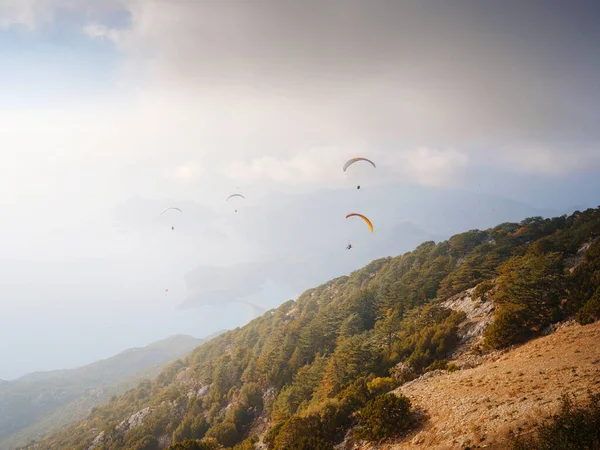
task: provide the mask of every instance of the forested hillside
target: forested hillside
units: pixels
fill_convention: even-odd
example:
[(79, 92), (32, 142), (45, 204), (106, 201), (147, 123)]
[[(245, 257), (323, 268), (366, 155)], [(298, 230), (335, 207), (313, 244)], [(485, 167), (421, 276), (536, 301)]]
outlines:
[(120, 394), (137, 385), (141, 380), (150, 379), (159, 374), (166, 364), (188, 353), (199, 345), (217, 335), (217, 333), (202, 339), (181, 335), (173, 336), (140, 348), (132, 348), (111, 357), (79, 368), (31, 373), (16, 380), (0, 383), (0, 449), (12, 447), (17, 443), (25, 443), (32, 439), (56, 431), (68, 424), (85, 417), (93, 407), (105, 403), (114, 395)]
[(600, 318), (600, 208), (551, 219), (531, 218), (518, 223), (505, 223), (484, 231), (474, 230), (454, 236), (442, 243), (426, 242), (403, 256), (378, 260), (353, 273), (307, 291), (266, 314), (197, 348), (189, 357), (171, 364), (153, 381), (142, 382), (138, 387), (92, 411), (88, 419), (30, 448), (134, 450), (231, 448), (252, 449), (260, 436), (260, 446), (275, 450), (332, 449), (352, 427), (358, 439), (377, 440), (400, 433), (419, 421), (407, 398), (386, 393), (425, 372), (437, 369), (457, 369), (446, 360), (458, 343), (458, 327), (465, 314), (444, 308), (440, 303), (452, 296), (477, 285), (474, 296), (495, 304), (495, 321), (486, 331), (481, 352), (523, 342), (542, 333), (551, 324), (572, 316), (585, 324)]

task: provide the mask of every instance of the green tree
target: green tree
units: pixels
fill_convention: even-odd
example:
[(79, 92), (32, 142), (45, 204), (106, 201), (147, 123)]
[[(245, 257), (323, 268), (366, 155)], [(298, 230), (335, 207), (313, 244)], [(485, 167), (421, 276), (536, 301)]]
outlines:
[(316, 416), (312, 415), (307, 417), (302, 417), (294, 416), (284, 423), (278, 431), (269, 448), (273, 450), (289, 449), (296, 448), (295, 446), (304, 438), (315, 437), (320, 437), (321, 433), (321, 428), (319, 420)]
[(600, 288), (599, 286), (594, 294), (585, 304), (582, 309), (578, 312), (577, 319), (579, 323), (583, 325), (588, 324), (600, 319)]
[(334, 450), (334, 446), (323, 439), (318, 437), (301, 437), (298, 441), (291, 444), (286, 445), (278, 450)]
[(560, 317), (560, 303), (566, 294), (564, 272), (562, 264), (562, 255), (558, 253), (541, 254), (537, 253), (529, 253), (523, 256), (511, 259), (500, 268), (500, 274), (496, 282), (496, 290), (493, 295), (493, 299), (499, 307), (496, 318), (498, 322), (489, 327), (485, 335), (485, 343), (488, 347), (497, 348), (523, 341), (549, 324), (557, 321)]
[(172, 438), (174, 442), (182, 441), (186, 439), (200, 439), (204, 437), (210, 425), (206, 421), (202, 412), (197, 412), (194, 410), (189, 410), (180, 425), (173, 432)]
[(375, 332), (379, 342), (380, 340), (385, 347), (388, 354), (391, 352), (392, 345), (396, 337), (396, 333), (399, 331), (401, 324), (401, 317), (393, 309), (389, 308), (386, 312), (384, 317), (377, 322), (375, 328)]
[(356, 378), (369, 372), (372, 368), (375, 354), (367, 332), (342, 340), (329, 360), (323, 376), (323, 380), (318, 391), (318, 398), (324, 399), (335, 395)]
[(232, 450), (255, 450), (255, 445), (259, 440), (257, 436), (256, 435), (252, 435), (252, 436), (246, 439), (241, 443), (234, 446)]
[(139, 441), (129, 448), (133, 450), (158, 450), (159, 447), (157, 439), (153, 436), (147, 435)]
[(226, 447), (230, 447), (237, 443), (240, 439), (240, 437), (236, 427), (233, 423), (229, 422), (224, 422), (213, 425), (206, 434), (206, 437), (213, 438), (221, 444)]
[(522, 325), (526, 320), (522, 317), (528, 314), (525, 307), (513, 306), (501, 306), (496, 312), (494, 316), (494, 320), (490, 326), (484, 331), (484, 345), (488, 348), (497, 349), (504, 348), (513, 344), (525, 341), (530, 333), (528, 329)]
[(220, 450), (224, 448), (214, 441), (188, 440), (184, 440), (186, 441), (176, 443), (168, 447), (167, 450)]
[(398, 396), (394, 394), (383, 394), (370, 401), (357, 413), (357, 421), (358, 425), (354, 433), (358, 439), (364, 439), (370, 441), (376, 441), (394, 436), (408, 429), (411, 419), (411, 404), (409, 399), (403, 396)]
[(343, 321), (339, 330), (339, 338), (347, 338), (361, 333), (364, 329), (364, 325), (363, 320), (358, 314), (354, 313), (347, 318)]

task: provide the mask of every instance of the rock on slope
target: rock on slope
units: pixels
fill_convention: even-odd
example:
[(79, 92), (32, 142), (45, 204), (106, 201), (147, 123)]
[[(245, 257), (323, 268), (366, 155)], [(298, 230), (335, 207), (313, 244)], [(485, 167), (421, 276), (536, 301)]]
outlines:
[(475, 288), (471, 288), (456, 295), (441, 304), (443, 307), (457, 311), (465, 312), (466, 316), (465, 320), (459, 325), (458, 335), (460, 339), (459, 345), (450, 356), (451, 361), (455, 363), (458, 367), (462, 369), (475, 367), (489, 358), (489, 355), (483, 355), (473, 350), (479, 346), (483, 339), (483, 334), (486, 329), (492, 322), (495, 308), (493, 302), (490, 300), (485, 301), (480, 298), (473, 298)]
[(371, 450), (486, 448), (499, 450), (507, 448), (510, 430), (525, 432), (545, 417), (557, 410), (563, 394), (570, 394), (580, 401), (586, 397), (589, 390), (596, 391), (600, 389), (600, 322), (585, 326), (570, 323), (559, 326), (555, 332), (503, 353), (477, 367), (450, 373), (444, 372), (437, 376), (421, 378), (396, 390), (411, 399), (415, 407), (424, 412), (426, 418), (420, 428), (412, 431), (399, 442), (376, 445), (355, 446), (354, 449)]

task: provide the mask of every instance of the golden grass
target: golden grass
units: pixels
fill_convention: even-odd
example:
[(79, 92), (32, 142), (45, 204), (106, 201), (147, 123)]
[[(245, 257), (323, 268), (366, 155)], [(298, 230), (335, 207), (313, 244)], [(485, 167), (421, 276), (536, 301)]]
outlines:
[(588, 391), (597, 392), (600, 388), (600, 322), (582, 327), (577, 325), (561, 327), (553, 334), (537, 339), (498, 356), (493, 360), (474, 368), (445, 374), (435, 377), (418, 381), (399, 390), (411, 399), (414, 405), (427, 412), (428, 420), (419, 430), (415, 430), (401, 442), (370, 446), (370, 449), (392, 450), (409, 449), (459, 449), (468, 446), (485, 446), (489, 449), (505, 448), (512, 432), (525, 433), (532, 432), (542, 419), (557, 410), (563, 393), (571, 394), (577, 400), (586, 398)]

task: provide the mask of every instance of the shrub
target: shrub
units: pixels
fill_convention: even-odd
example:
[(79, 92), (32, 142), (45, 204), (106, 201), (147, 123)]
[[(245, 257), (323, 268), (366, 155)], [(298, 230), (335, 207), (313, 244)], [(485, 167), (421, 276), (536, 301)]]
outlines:
[(392, 394), (383, 394), (368, 402), (358, 413), (357, 418), (358, 426), (355, 432), (356, 438), (371, 441), (376, 441), (394, 436), (408, 429), (410, 422), (410, 400), (403, 396), (399, 396)]
[(317, 437), (303, 437), (292, 445), (287, 445), (279, 450), (334, 450), (334, 446), (321, 438)]
[(526, 340), (529, 334), (527, 329), (522, 326), (519, 316), (522, 311), (522, 308), (512, 308), (504, 307), (497, 310), (494, 320), (484, 333), (484, 345), (486, 348), (497, 349), (506, 347), (516, 343), (522, 342)]
[(252, 435), (252, 436), (246, 439), (241, 443), (233, 447), (233, 450), (255, 450), (255, 445), (259, 440), (257, 436), (256, 435)]
[(577, 320), (580, 324), (585, 325), (593, 322), (600, 319), (600, 287), (595, 292), (593, 296), (588, 300), (579, 312), (577, 316)]
[(396, 385), (393, 378), (389, 377), (383, 378), (379, 377), (375, 378), (367, 383), (367, 387), (370, 393), (376, 395), (389, 392), (389, 391), (393, 390)]
[(284, 424), (284, 423), (281, 422), (276, 424), (269, 428), (267, 432), (265, 434), (263, 440), (264, 443), (267, 444), (267, 448), (271, 449), (274, 448), (275, 442), (275, 441), (281, 430)]
[(562, 407), (558, 414), (551, 417), (549, 421), (541, 426), (535, 436), (526, 438), (518, 437), (513, 444), (513, 450), (543, 449), (548, 450), (579, 449), (600, 449), (600, 394), (590, 395), (590, 403), (584, 406), (575, 407), (568, 396), (563, 397)]
[(447, 366), (446, 370), (450, 372), (458, 371), (459, 369), (459, 367), (454, 363), (449, 363)]
[(473, 294), (473, 299), (481, 298), (484, 302), (488, 300), (488, 295), (492, 290), (495, 286), (493, 280), (486, 280), (475, 287)]
[(137, 443), (132, 446), (133, 450), (158, 450), (159, 447), (158, 442), (155, 437), (149, 435), (144, 437), (139, 441)]
[(284, 423), (275, 436), (269, 448), (280, 450), (282, 449), (293, 448), (304, 438), (319, 436), (321, 433), (321, 428), (319, 420), (316, 416), (311, 415), (307, 417), (302, 417), (294, 416)]
[(443, 370), (447, 370), (448, 366), (447, 360), (443, 359), (441, 360), (437, 360), (435, 361), (430, 365), (426, 368), (426, 371)]
[(234, 445), (239, 439), (239, 434), (234, 424), (230, 422), (223, 422), (217, 424), (210, 428), (205, 436), (213, 438), (226, 447), (230, 447)]
[(168, 447), (167, 450), (219, 450), (223, 448), (213, 440), (206, 440), (208, 441), (200, 440), (184, 440), (186, 441), (176, 443)]

